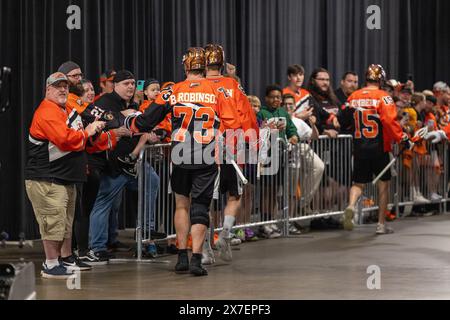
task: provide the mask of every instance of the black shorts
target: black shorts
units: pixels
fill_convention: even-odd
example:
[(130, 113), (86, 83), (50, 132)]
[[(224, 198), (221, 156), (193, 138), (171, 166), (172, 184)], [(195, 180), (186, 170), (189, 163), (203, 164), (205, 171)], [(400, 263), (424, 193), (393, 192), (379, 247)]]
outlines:
[[(354, 160), (353, 178), (353, 182), (363, 184), (369, 183), (390, 163), (389, 153), (383, 153), (371, 158), (359, 158), (355, 157)], [(380, 180), (383, 181), (389, 181), (391, 178), (391, 174), (390, 170), (387, 170)]]
[(241, 180), (238, 176), (237, 172), (232, 164), (222, 164), (220, 167), (220, 182), (219, 187), (220, 193), (226, 193), (228, 192), (230, 196), (237, 197), (241, 196), (243, 191), (243, 185)]
[(217, 165), (213, 165), (204, 167), (197, 169), (188, 169), (177, 166), (173, 166), (171, 177), (171, 189), (176, 193), (187, 197), (191, 196), (192, 200), (196, 200), (197, 203), (201, 203), (209, 206), (213, 197), (214, 185), (218, 171)]

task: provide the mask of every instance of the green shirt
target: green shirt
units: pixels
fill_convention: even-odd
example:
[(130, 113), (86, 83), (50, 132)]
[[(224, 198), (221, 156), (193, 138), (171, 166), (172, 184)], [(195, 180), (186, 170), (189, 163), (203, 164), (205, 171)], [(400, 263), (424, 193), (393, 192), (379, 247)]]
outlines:
[(286, 130), (280, 130), (280, 137), (289, 139), (294, 136), (298, 137), (297, 133), (297, 129), (293, 122), (292, 123), (291, 117), (287, 111), (282, 107), (274, 108), (263, 106), (257, 116), (264, 121), (275, 117), (282, 118), (286, 119)]

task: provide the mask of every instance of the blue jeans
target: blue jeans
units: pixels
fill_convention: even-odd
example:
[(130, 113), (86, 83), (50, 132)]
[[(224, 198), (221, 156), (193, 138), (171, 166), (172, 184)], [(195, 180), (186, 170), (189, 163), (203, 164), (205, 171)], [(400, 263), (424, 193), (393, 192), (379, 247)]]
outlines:
[(121, 190), (118, 194), (114, 200), (112, 208), (110, 213), (109, 220), (108, 242), (108, 244), (113, 244), (117, 242), (118, 232), (118, 216), (123, 196), (123, 190)]
[[(104, 251), (107, 249), (108, 240), (113, 241), (117, 232), (117, 212), (120, 207), (122, 196), (122, 190), (127, 187), (133, 190), (138, 190), (138, 180), (125, 174), (122, 174), (117, 177), (104, 176), (101, 180), (97, 197), (92, 210), (90, 218), (89, 243), (90, 248), (95, 252)], [(152, 227), (154, 227), (155, 217), (155, 205), (157, 196), (159, 189), (159, 177), (151, 166), (146, 163), (146, 169), (147, 173), (145, 181), (147, 184), (147, 191), (146, 196), (148, 203), (146, 213)], [(112, 237), (107, 237), (110, 232)]]
[(148, 230), (149, 226), (148, 227), (149, 222), (151, 230), (156, 230), (155, 225), (155, 218), (156, 202), (159, 191), (160, 181), (159, 177), (153, 168), (149, 163), (145, 163), (146, 173), (145, 181), (146, 185), (146, 198), (147, 200), (144, 207), (145, 209), (147, 220), (147, 225), (142, 226)]

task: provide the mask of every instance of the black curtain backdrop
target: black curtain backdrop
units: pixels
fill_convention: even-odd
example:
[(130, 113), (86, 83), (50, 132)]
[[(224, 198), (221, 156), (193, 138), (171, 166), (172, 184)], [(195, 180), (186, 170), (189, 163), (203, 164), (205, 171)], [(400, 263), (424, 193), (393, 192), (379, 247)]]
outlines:
[[(38, 236), (32, 211), (25, 192), (23, 170), (26, 159), (26, 141), (33, 112), (43, 97), (45, 78), (63, 62), (70, 59), (79, 63), (87, 77), (97, 83), (100, 74), (105, 68), (128, 69), (134, 72), (138, 79), (153, 77), (163, 80), (183, 80), (181, 55), (188, 46), (202, 46), (210, 42), (219, 42), (225, 47), (228, 61), (236, 65), (247, 93), (262, 96), (265, 85), (276, 82), (285, 85), (286, 81), (285, 71), (289, 64), (298, 63), (306, 66), (307, 76), (314, 67), (325, 67), (332, 73), (334, 86), (346, 70), (354, 70), (361, 75), (369, 63), (380, 63), (387, 69), (389, 77), (405, 81), (407, 73), (413, 73), (418, 89), (430, 88), (436, 80), (450, 81), (450, 43), (448, 37), (450, 26), (450, 1), (446, 0), (186, 0), (0, 0), (0, 63), (13, 69), (13, 86), (12, 109), (0, 116), (0, 136), (3, 140), (0, 155), (0, 231), (5, 230), (15, 237), (23, 230), (29, 239)], [(67, 8), (71, 3), (81, 7), (82, 29), (70, 31), (66, 28)], [(367, 15), (366, 10), (369, 5), (378, 5), (381, 9), (381, 30), (369, 30), (366, 26)]]

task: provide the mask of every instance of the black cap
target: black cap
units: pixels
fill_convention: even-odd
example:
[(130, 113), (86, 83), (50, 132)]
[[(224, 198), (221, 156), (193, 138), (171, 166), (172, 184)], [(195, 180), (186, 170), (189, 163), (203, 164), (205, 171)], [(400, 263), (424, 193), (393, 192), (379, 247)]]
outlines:
[(412, 88), (407, 86), (403, 86), (400, 91), (401, 92), (412, 94), (413, 92)]
[(66, 75), (73, 70), (77, 69), (81, 69), (79, 65), (72, 61), (68, 61), (64, 63), (59, 67), (58, 72), (60, 72)]
[(114, 78), (113, 82), (116, 83), (131, 79), (135, 80), (135, 78), (134, 76), (130, 71), (126, 70), (120, 70), (122, 71), (118, 71), (114, 77)]
[(145, 91), (147, 89), (149, 85), (154, 84), (159, 84), (159, 81), (155, 79), (151, 78), (147, 79), (146, 79), (144, 83), (144, 87), (143, 87)]
[(426, 100), (432, 102), (434, 106), (437, 102), (437, 99), (434, 97), (436, 96), (428, 95), (426, 96)]

